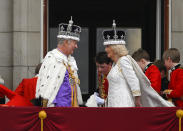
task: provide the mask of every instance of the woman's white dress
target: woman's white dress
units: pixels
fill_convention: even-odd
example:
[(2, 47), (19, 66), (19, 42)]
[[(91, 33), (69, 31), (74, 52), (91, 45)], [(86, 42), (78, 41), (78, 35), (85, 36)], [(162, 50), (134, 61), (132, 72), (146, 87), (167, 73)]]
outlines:
[(141, 103), (143, 107), (170, 107), (175, 106), (171, 103), (166, 101), (151, 87), (150, 82), (146, 76), (144, 74), (140, 68), (131, 56), (127, 55), (120, 58), (119, 59), (115, 65), (113, 64), (112, 68), (107, 77), (109, 84), (107, 103), (108, 108), (109, 107), (133, 107), (135, 106), (134, 101), (134, 97), (137, 96), (141, 96)]
[[(140, 88), (139, 81), (127, 57), (125, 56), (124, 56), (120, 58), (115, 65), (113, 64), (112, 68), (107, 77), (108, 81), (109, 81), (108, 98), (108, 107), (134, 107), (134, 96), (139, 96), (140, 94)], [(134, 91), (134, 95), (133, 93)], [(136, 91), (136, 95), (135, 93)]]

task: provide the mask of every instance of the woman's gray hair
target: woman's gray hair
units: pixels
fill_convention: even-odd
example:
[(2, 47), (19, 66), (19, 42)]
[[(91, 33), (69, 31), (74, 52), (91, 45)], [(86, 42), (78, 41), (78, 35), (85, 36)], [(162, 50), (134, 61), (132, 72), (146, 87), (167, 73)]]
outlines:
[(125, 45), (120, 44), (118, 45), (110, 45), (112, 50), (113, 50), (114, 54), (115, 54), (120, 57), (128, 55), (128, 51)]

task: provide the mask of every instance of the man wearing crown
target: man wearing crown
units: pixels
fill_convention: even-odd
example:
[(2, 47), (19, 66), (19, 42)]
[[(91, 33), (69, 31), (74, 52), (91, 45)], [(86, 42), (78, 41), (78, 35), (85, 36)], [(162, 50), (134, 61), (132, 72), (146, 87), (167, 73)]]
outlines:
[(80, 39), (80, 37), (81, 27), (74, 25), (73, 24), (72, 17), (68, 24), (64, 24), (64, 23), (59, 24), (59, 34), (57, 35), (58, 43), (57, 48), (52, 50), (53, 51), (48, 52), (44, 59), (40, 70), (36, 88), (36, 98), (40, 98), (41, 96), (42, 102), (42, 106), (45, 107), (76, 107), (83, 102), (79, 85), (80, 82), (78, 78), (77, 71), (78, 70), (77, 65), (75, 59), (71, 55), (77, 47), (78, 49), (77, 43)]

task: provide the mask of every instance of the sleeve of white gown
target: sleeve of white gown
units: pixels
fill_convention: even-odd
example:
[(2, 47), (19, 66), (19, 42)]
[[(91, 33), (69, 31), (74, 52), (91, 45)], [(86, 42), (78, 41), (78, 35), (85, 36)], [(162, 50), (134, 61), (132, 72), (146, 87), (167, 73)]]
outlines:
[(120, 57), (119, 65), (121, 69), (121, 71), (125, 78), (132, 92), (133, 96), (140, 96), (141, 94), (140, 89), (140, 85), (139, 80), (136, 75), (134, 70), (133, 69), (133, 68), (130, 61), (127, 57), (122, 57), (121, 59)]

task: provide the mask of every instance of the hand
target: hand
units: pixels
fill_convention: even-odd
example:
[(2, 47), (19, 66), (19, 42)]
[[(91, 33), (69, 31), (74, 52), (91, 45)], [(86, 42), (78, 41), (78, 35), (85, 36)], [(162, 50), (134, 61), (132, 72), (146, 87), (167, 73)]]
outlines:
[(167, 89), (163, 91), (163, 94), (169, 95), (172, 91), (173, 90)]
[(135, 106), (137, 107), (141, 107), (140, 96), (135, 96)]
[(95, 99), (98, 105), (103, 105), (105, 101), (103, 100), (105, 99), (103, 99), (96, 95), (98, 94), (94, 93), (95, 97)]
[(47, 107), (48, 100), (47, 99), (43, 99), (42, 102), (42, 107)]

